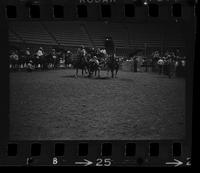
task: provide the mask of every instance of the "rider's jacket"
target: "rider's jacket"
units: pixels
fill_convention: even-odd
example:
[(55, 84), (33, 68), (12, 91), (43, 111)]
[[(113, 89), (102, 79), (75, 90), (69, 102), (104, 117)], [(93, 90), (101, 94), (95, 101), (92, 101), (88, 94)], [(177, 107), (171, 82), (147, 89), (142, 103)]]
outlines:
[(97, 64), (98, 66), (99, 64), (99, 60), (96, 58), (94, 57), (90, 59), (89, 62), (93, 62)]
[(10, 58), (15, 60), (18, 61), (19, 60), (19, 56), (17, 54), (14, 54), (10, 55)]
[(26, 55), (30, 56), (28, 55), (30, 55), (30, 51), (28, 50), (26, 50)]
[(41, 57), (39, 56), (43, 56), (43, 52), (40, 50), (38, 50), (37, 55), (37, 56)]
[(157, 65), (164, 65), (164, 61), (161, 59), (159, 59), (157, 63), (159, 64)]
[(57, 52), (52, 52), (52, 56), (55, 60), (57, 58), (56, 53)]
[(185, 60), (181, 60), (181, 63), (184, 68), (186, 65), (186, 61)]
[(78, 49), (77, 54), (80, 56), (85, 56), (86, 54), (86, 50), (84, 49)]

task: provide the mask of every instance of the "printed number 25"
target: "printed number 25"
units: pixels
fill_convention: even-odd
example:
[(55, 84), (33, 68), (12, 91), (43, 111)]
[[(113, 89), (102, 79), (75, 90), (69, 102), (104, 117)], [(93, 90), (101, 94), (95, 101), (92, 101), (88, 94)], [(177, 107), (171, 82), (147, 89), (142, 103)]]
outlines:
[(111, 164), (111, 159), (99, 159), (101, 158), (97, 159), (96, 167), (97, 166), (110, 166)]

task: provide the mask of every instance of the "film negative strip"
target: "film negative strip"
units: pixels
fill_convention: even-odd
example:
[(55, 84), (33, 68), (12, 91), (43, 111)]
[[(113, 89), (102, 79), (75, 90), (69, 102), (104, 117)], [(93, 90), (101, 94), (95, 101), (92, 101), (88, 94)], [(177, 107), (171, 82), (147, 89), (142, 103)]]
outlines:
[(187, 167), (191, 166), (191, 161), (190, 152), (187, 145), (182, 145), (182, 142), (173, 143), (170, 141), (160, 142), (138, 141), (134, 142), (126, 141), (121, 142), (121, 141), (79, 141), (60, 141), (56, 142), (54, 141), (30, 142), (25, 141), (17, 143), (9, 143), (7, 149), (4, 153), (1, 154), (1, 164), (6, 165), (19, 166), (95, 166), (100, 167), (105, 166), (143, 166), (147, 167), (164, 166), (169, 167), (187, 166)]
[(199, 9), (197, 1), (177, 0), (57, 0), (2, 0), (0, 14), (1, 25), (2, 59), (2, 92), (0, 136), (0, 166), (61, 166), (132, 167), (191, 167), (193, 95), (194, 68), (197, 45), (197, 13)]

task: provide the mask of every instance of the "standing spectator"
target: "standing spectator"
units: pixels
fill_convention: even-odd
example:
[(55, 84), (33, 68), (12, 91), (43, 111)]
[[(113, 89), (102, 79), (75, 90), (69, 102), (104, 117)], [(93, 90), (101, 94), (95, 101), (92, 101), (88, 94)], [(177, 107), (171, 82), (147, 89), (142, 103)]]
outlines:
[(180, 63), (179, 71), (180, 69), (180, 75), (178, 76), (182, 77), (185, 77), (186, 73), (185, 75), (186, 69), (186, 61), (184, 57), (183, 56), (180, 60), (179, 64)]
[(183, 57), (182, 62), (183, 73), (183, 77), (186, 77), (186, 57)]
[(28, 63), (27, 64), (27, 70), (28, 72), (32, 72), (33, 70), (34, 69), (32, 60), (30, 59)]
[(40, 47), (36, 54), (36, 61), (35, 59), (36, 63), (36, 68), (40, 67), (42, 64), (41, 65), (42, 59), (43, 54), (44, 56), (44, 51), (42, 47)]
[(160, 57), (160, 55), (159, 51), (156, 51), (152, 53), (152, 58), (153, 56), (152, 63), (152, 71), (155, 72), (157, 71), (157, 63)]
[(71, 63), (72, 65), (72, 60), (71, 59), (72, 53), (68, 50), (65, 55), (65, 66), (66, 68), (70, 66)]
[(181, 70), (182, 66), (181, 59), (178, 55), (177, 57), (177, 61), (176, 74), (177, 77), (181, 77), (181, 72), (182, 68)]
[(171, 58), (170, 52), (169, 54), (168, 52), (167, 56), (163, 57), (164, 64), (163, 67), (163, 73), (166, 75), (168, 75), (168, 65), (169, 61)]
[(138, 57), (134, 58), (134, 72), (137, 72), (138, 65), (138, 61), (137, 58)]
[(11, 55), (11, 57), (13, 64), (13, 69), (15, 70), (19, 69), (19, 57), (17, 53), (17, 51), (13, 51)]
[(25, 66), (27, 66), (27, 65), (31, 59), (31, 55), (30, 48), (27, 48), (25, 52)]
[(41, 57), (41, 55), (42, 57), (44, 52), (42, 47), (41, 46), (37, 52), (37, 56)]
[(54, 49), (52, 49), (51, 54), (52, 54), (53, 62), (53, 68), (55, 69), (57, 66), (57, 57), (56, 50)]
[(10, 57), (10, 67), (13, 71), (14, 69), (15, 64), (14, 55), (14, 51), (11, 51), (10, 54), (9, 59)]
[(157, 63), (159, 68), (159, 74), (161, 75), (163, 72), (163, 68), (164, 62), (163, 58), (160, 57), (160, 58)]

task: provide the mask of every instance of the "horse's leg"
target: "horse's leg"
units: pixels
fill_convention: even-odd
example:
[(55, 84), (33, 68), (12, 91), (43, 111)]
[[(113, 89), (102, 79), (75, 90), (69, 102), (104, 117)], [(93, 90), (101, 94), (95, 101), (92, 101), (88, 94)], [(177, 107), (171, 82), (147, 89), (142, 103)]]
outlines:
[(115, 78), (117, 78), (118, 69), (117, 67), (115, 74)]
[(87, 77), (91, 77), (93, 74), (92, 68), (91, 70), (89, 67), (89, 76)]
[(113, 79), (114, 77), (114, 70), (112, 68), (111, 73)]
[(76, 68), (76, 71), (75, 78), (79, 77), (78, 76), (78, 68)]
[(84, 69), (85, 73), (86, 75), (87, 73), (87, 67), (86, 65)]
[(82, 75), (84, 78), (84, 68), (82, 68)]
[(97, 70), (95, 68), (95, 78), (97, 74)]
[(90, 70), (88, 66), (87, 68), (88, 78), (90, 74)]
[(100, 69), (98, 69), (98, 78), (100, 78)]
[(107, 69), (107, 78), (109, 75), (109, 69)]

